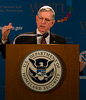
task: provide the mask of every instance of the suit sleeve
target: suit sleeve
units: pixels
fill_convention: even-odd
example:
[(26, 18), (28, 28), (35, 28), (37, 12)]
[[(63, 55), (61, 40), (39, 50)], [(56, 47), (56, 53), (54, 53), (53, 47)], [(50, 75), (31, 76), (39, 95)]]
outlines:
[(10, 41), (9, 40), (4, 44), (1, 43), (1, 38), (0, 40), (0, 51), (3, 58), (5, 59), (6, 55), (6, 44), (10, 44)]

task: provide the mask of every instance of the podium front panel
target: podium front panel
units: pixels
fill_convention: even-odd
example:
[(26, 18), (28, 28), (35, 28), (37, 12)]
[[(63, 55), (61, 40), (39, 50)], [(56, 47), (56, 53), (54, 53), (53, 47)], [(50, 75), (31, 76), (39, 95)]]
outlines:
[[(55, 45), (44, 45), (20, 44), (12, 45), (14, 44), (9, 44), (7, 45), (6, 46), (6, 63), (5, 86), (5, 100), (38, 100), (79, 100), (79, 45), (71, 45), (67, 44)], [(21, 65), (25, 57), (32, 52), (38, 50), (46, 50), (51, 52), (57, 55), (61, 61), (63, 70), (62, 72), (62, 76), (61, 80), (57, 86), (51, 90), (46, 92), (37, 92), (30, 89), (25, 85), (21, 77)]]

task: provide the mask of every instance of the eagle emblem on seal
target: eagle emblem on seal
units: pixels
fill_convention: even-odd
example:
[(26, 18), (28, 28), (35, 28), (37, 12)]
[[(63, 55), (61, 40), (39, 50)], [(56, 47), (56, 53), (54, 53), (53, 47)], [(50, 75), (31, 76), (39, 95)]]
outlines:
[[(47, 59), (39, 58), (39, 59), (36, 59), (37, 60), (29, 59), (30, 62), (31, 62), (32, 66), (31, 67), (29, 67), (29, 73), (30, 73), (30, 76), (34, 81), (41, 82), (42, 81), (42, 82), (45, 82), (48, 81), (50, 79), (50, 77), (52, 77), (53, 76), (54, 72), (53, 72), (54, 71), (52, 67), (50, 67), (52, 65), (53, 62), (53, 60), (49, 61)], [(33, 70), (33, 69), (35, 69)], [(33, 68), (34, 67), (34, 68)]]

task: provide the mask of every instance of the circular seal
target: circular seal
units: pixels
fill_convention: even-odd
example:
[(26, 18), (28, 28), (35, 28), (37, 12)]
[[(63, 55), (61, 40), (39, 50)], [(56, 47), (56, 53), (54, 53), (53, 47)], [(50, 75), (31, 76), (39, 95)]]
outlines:
[(79, 56), (79, 59), (84, 61), (84, 62), (86, 66), (86, 51), (82, 51)]
[(22, 63), (21, 68), (21, 75), (23, 80), (26, 85), (27, 86), (31, 89), (38, 92), (45, 92), (50, 90), (54, 88), (59, 82), (61, 78), (62, 74), (62, 65), (59, 59), (56, 55), (49, 51), (43, 50), (38, 50), (33, 52), (32, 51), (29, 55), (28, 54), (25, 58)]

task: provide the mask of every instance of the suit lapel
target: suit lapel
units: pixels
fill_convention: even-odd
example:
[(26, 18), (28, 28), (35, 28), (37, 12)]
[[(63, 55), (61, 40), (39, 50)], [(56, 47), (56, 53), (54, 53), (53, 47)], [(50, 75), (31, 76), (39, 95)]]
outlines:
[(54, 36), (51, 32), (50, 34), (50, 44), (56, 44), (56, 41)]
[[(37, 44), (37, 40), (36, 35), (33, 41), (33, 44)], [(36, 31), (35, 31), (31, 34), (36, 34)]]

